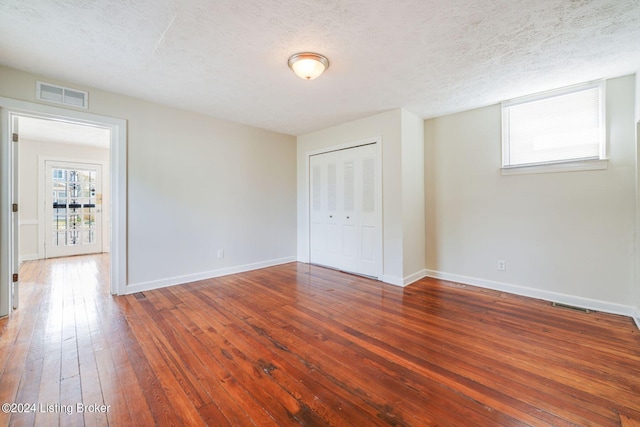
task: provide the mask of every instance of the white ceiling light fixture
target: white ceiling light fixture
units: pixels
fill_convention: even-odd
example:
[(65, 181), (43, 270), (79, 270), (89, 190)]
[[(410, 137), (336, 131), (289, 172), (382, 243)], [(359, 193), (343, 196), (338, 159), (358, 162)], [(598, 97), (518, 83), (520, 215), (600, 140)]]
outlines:
[(324, 56), (316, 53), (308, 52), (304, 52), (300, 53), (297, 53), (291, 56), (288, 61), (288, 65), (294, 72), (297, 75), (301, 78), (307, 80), (311, 80), (320, 76), (329, 66), (329, 60)]

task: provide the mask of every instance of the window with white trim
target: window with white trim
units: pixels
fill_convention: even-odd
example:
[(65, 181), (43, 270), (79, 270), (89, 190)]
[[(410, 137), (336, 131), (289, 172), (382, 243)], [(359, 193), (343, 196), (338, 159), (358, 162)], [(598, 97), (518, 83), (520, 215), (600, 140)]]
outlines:
[(502, 168), (546, 165), (560, 163), (606, 159), (604, 95), (604, 82), (596, 82), (509, 101), (502, 104), (503, 150)]

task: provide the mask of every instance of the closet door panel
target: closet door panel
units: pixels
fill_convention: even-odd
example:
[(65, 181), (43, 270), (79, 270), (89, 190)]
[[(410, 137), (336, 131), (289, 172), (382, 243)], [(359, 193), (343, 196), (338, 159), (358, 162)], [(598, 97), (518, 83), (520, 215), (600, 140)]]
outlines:
[(310, 248), (310, 261), (313, 263), (323, 264), (323, 256), (326, 249), (326, 245), (322, 236), (325, 235), (324, 230), (325, 225), (322, 216), (322, 189), (323, 185), (322, 180), (322, 169), (321, 160), (316, 157), (311, 157), (310, 162), (310, 239), (311, 243)]
[(359, 191), (359, 216), (360, 252), (358, 270), (362, 274), (378, 277), (381, 275), (381, 250), (382, 246), (381, 235), (381, 213), (382, 205), (380, 188), (381, 184), (380, 167), (380, 161), (376, 145), (369, 145), (361, 148), (358, 176), (360, 180)]
[(324, 217), (324, 221), (326, 225), (324, 238), (326, 243), (325, 252), (325, 265), (340, 269), (341, 263), (341, 253), (340, 249), (341, 243), (341, 234), (339, 218), (339, 213), (341, 209), (339, 201), (341, 192), (339, 186), (341, 179), (341, 174), (339, 168), (339, 154), (334, 152), (322, 155), (326, 174), (326, 186), (325, 191), (327, 203), (327, 207)]
[(357, 149), (341, 151), (338, 164), (343, 173), (341, 183), (342, 195), (341, 193), (342, 210), (339, 216), (339, 220), (342, 228), (341, 237), (341, 269), (351, 272), (358, 272), (358, 254), (359, 242), (356, 205), (356, 177)]
[(371, 227), (363, 226), (361, 230), (361, 258), (363, 262), (375, 262), (375, 247), (376, 237), (375, 239), (376, 227)]
[(380, 181), (378, 147), (373, 144), (312, 156), (310, 166), (310, 234), (310, 257), (312, 263), (323, 265), (355, 273), (378, 277), (381, 275), (381, 202), (379, 192)]

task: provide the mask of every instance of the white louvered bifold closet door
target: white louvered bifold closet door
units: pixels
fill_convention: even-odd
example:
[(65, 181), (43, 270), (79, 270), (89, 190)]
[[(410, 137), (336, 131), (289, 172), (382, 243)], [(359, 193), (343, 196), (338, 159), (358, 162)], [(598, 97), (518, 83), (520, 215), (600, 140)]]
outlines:
[(379, 151), (375, 143), (362, 146), (312, 156), (310, 161), (311, 183), (310, 232), (310, 257), (311, 263), (322, 265), (367, 276), (380, 277), (382, 273), (381, 201)]

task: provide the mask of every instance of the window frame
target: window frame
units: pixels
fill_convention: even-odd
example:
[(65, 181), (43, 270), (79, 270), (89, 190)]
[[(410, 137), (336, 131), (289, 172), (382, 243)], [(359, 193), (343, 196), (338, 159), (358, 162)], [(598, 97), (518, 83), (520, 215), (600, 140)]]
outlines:
[[(606, 169), (608, 165), (607, 150), (606, 91), (606, 80), (598, 80), (585, 83), (512, 99), (501, 103), (502, 149), (501, 170), (503, 175), (509, 175), (531, 173), (559, 172), (583, 170)], [(509, 108), (515, 106), (571, 94), (589, 89), (597, 89), (599, 96), (599, 112), (601, 125), (600, 130), (600, 143), (598, 156), (570, 159), (562, 159), (522, 164), (509, 164), (510, 148)]]

